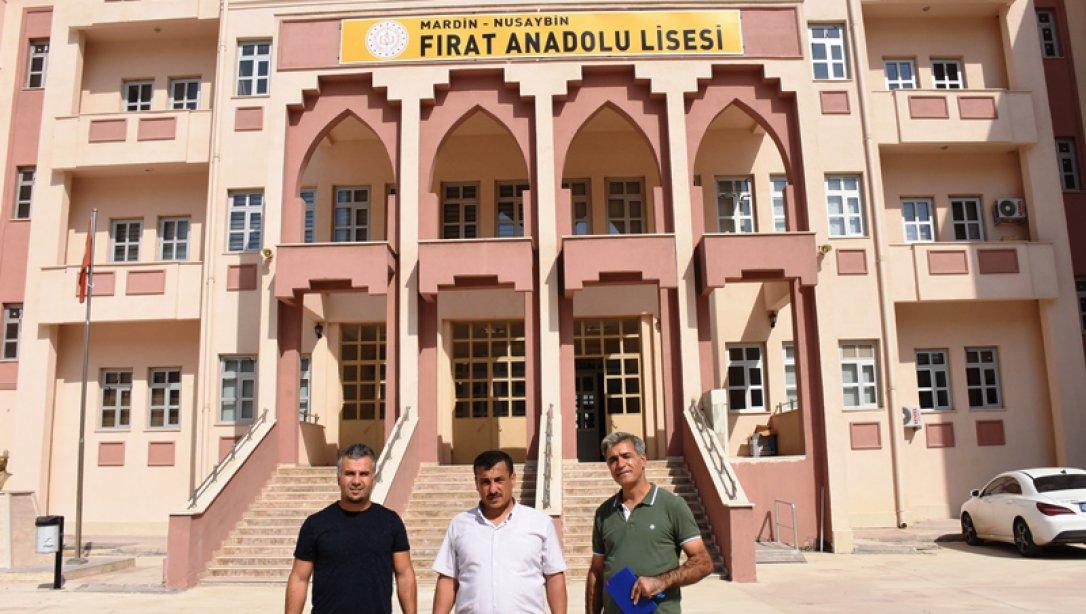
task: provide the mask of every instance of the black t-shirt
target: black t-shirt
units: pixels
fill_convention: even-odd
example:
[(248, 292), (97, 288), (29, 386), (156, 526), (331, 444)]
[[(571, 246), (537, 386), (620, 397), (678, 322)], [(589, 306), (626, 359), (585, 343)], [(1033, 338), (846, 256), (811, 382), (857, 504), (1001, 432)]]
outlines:
[(370, 614), (391, 614), (393, 566), (392, 553), (408, 551), (409, 547), (405, 526), (397, 513), (374, 502), (363, 512), (346, 511), (336, 502), (307, 518), (300, 529), (294, 557), (314, 563), (313, 582), (313, 613), (318, 614), (351, 613)]

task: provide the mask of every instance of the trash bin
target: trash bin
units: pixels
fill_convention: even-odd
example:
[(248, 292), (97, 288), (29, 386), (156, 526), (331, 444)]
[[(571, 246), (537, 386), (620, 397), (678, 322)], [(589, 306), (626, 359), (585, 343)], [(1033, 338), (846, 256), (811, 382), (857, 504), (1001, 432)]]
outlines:
[(61, 547), (60, 535), (64, 517), (55, 515), (37, 517), (35, 522), (36, 530), (36, 552), (42, 554), (53, 554), (59, 552)]

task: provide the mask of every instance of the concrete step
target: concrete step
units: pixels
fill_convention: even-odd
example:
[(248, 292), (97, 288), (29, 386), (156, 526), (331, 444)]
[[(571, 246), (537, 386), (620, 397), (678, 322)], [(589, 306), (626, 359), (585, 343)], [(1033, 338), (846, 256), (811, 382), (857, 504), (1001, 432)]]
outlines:
[(758, 542), (755, 544), (756, 564), (796, 563), (806, 563), (805, 557), (802, 551), (783, 544), (772, 542)]

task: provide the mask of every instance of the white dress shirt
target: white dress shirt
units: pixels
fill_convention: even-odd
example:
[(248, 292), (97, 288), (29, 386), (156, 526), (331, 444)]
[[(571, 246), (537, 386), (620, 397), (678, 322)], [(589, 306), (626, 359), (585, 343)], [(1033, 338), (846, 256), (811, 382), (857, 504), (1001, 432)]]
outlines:
[(457, 612), (476, 614), (547, 613), (545, 576), (565, 571), (566, 566), (552, 518), (532, 508), (515, 503), (504, 522), (496, 526), (485, 517), (479, 507), (460, 513), (451, 521), (432, 568), (439, 574), (456, 579), (459, 584), (455, 602)]

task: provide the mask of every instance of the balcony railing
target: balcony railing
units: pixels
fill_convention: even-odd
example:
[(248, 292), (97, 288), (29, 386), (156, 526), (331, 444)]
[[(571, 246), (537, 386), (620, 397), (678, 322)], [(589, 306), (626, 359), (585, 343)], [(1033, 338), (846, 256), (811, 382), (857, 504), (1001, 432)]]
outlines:
[(879, 144), (991, 143), (1016, 145), (1033, 144), (1038, 141), (1037, 123), (1032, 94), (1027, 91), (989, 90), (932, 90), (898, 89), (900, 90), (872, 92), (872, 129)]
[(218, 18), (219, 0), (80, 0), (65, 7), (70, 28), (86, 28), (98, 25), (124, 22), (177, 20), (186, 19), (213, 19)]
[[(201, 288), (202, 262), (154, 262), (150, 263), (95, 264), (92, 321), (103, 322), (194, 320), (199, 318)], [(40, 281), (41, 291), (51, 299), (42, 302), (40, 321), (45, 324), (83, 323), (85, 316), (85, 306), (78, 301), (77, 293), (80, 265), (43, 267)]]
[(61, 170), (132, 165), (191, 164), (206, 164), (209, 160), (211, 124), (211, 110), (190, 110), (129, 113), (87, 114), (57, 118), (53, 137), (54, 167)]
[(440, 290), (458, 287), (482, 287), (493, 286), (510, 287), (518, 291), (530, 291), (533, 286), (533, 246), (531, 238), (478, 238), (464, 239), (425, 240), (419, 242), (419, 293), (429, 296), (436, 295)]
[(281, 244), (276, 249), (275, 297), (281, 300), (291, 300), (299, 293), (335, 290), (355, 290), (375, 294), (387, 294), (389, 281), (396, 267), (395, 255), (388, 242), (365, 242), (361, 243), (337, 243)]
[(586, 284), (601, 283), (658, 283), (661, 288), (677, 288), (677, 276), (675, 238), (673, 234), (625, 234), (621, 235), (591, 235), (567, 236), (562, 239), (564, 284), (564, 289), (567, 295), (584, 288)]
[(1050, 243), (1014, 241), (1010, 242), (940, 243), (922, 243), (890, 246), (888, 252), (891, 292), (895, 302), (951, 301), (962, 300), (1030, 300), (1055, 298), (1058, 294), (1054, 251)]

